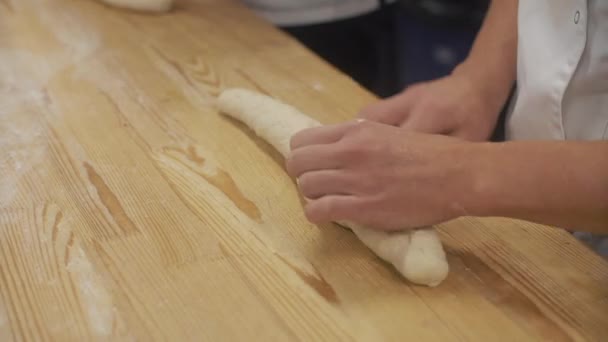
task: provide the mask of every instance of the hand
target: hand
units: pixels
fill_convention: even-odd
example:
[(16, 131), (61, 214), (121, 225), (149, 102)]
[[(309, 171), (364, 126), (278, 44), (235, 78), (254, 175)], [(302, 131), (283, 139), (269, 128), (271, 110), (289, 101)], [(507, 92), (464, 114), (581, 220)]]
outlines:
[(481, 141), (488, 140), (494, 130), (502, 104), (499, 98), (487, 98), (473, 79), (463, 72), (455, 74), (436, 80), (417, 84), (407, 88), (403, 92), (364, 108), (359, 114), (361, 118), (401, 127), (410, 131), (426, 133), (449, 135), (472, 141)]
[(363, 120), (304, 130), (295, 135), (291, 141), (292, 154), (287, 158), (286, 167), (289, 174), (297, 179), (301, 192), (309, 201), (304, 209), (307, 217), (312, 223), (319, 223), (344, 220), (384, 230), (405, 229), (431, 225), (464, 215), (465, 211), (459, 200), (460, 196), (469, 193), (472, 175), (468, 170), (468, 147), (475, 144), (452, 137), (414, 133), (393, 126)]

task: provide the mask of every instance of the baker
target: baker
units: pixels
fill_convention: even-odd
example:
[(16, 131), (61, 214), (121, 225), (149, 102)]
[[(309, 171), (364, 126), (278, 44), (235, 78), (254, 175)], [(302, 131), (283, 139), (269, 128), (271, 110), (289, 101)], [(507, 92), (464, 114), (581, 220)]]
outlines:
[[(289, 174), (298, 178), (300, 190), (310, 200), (305, 207), (307, 218), (314, 223), (345, 220), (389, 230), (399, 227), (417, 227), (436, 224), (462, 216), (499, 216), (527, 220), (574, 231), (604, 255), (608, 254), (602, 235), (608, 233), (608, 1), (597, 0), (493, 0), (469, 55), (449, 76), (409, 87), (400, 93), (364, 108), (359, 114), (360, 120), (301, 131), (291, 139), (291, 154), (286, 164)], [(495, 126), (501, 109), (506, 103), (515, 81), (516, 89), (506, 120), (506, 142), (487, 142)]]

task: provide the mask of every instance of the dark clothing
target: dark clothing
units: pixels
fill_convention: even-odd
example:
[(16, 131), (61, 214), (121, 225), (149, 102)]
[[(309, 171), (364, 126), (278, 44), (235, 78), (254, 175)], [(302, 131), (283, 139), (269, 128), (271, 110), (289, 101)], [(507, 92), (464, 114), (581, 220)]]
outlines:
[(322, 58), (352, 78), (364, 87), (381, 97), (389, 96), (399, 91), (396, 55), (395, 22), (395, 5), (383, 5), (382, 8), (371, 13), (352, 18), (319, 24), (281, 28)]

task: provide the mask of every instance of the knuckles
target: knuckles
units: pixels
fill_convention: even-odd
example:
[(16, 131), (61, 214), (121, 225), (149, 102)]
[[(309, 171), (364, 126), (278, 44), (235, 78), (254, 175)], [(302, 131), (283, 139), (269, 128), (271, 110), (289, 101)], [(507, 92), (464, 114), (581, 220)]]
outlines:
[(338, 144), (336, 154), (337, 152), (338, 157), (346, 161), (360, 161), (369, 157), (378, 151), (379, 147), (384, 139), (378, 134), (377, 128), (380, 124), (368, 121), (362, 121), (352, 126), (346, 133), (344, 137)]
[[(366, 163), (382, 153), (384, 153), (395, 147), (395, 141), (390, 136), (396, 133), (390, 130), (397, 130), (398, 128), (375, 122), (366, 120), (350, 123), (340, 140), (332, 144), (324, 151), (323, 158), (335, 158), (336, 163), (344, 167), (354, 164)], [(288, 174), (292, 177), (298, 177), (302, 176), (302, 170), (307, 167), (305, 164), (310, 157), (310, 152), (303, 149), (292, 150), (285, 160), (285, 167)], [(297, 142), (297, 136), (293, 137), (292, 142)]]

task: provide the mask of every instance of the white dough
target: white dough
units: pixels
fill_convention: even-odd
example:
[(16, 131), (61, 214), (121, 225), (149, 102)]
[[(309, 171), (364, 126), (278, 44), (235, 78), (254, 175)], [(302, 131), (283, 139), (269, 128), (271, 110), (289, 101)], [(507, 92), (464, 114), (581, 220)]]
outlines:
[[(438, 235), (432, 227), (389, 233), (347, 222), (336, 222), (341, 225), (350, 228), (362, 242), (382, 259), (392, 264), (405, 278), (414, 283), (433, 287), (438, 285), (447, 277), (449, 268), (444, 250)], [(304, 129), (320, 126), (322, 124), (302, 113), (293, 107), (267, 96), (243, 89), (227, 89), (218, 97), (218, 106), (221, 112), (242, 122), (277, 150), (285, 157), (290, 153), (290, 140), (293, 135)]]
[(112, 6), (129, 9), (140, 11), (153, 12), (165, 12), (170, 10), (173, 4), (174, 0), (101, 0), (102, 2)]

